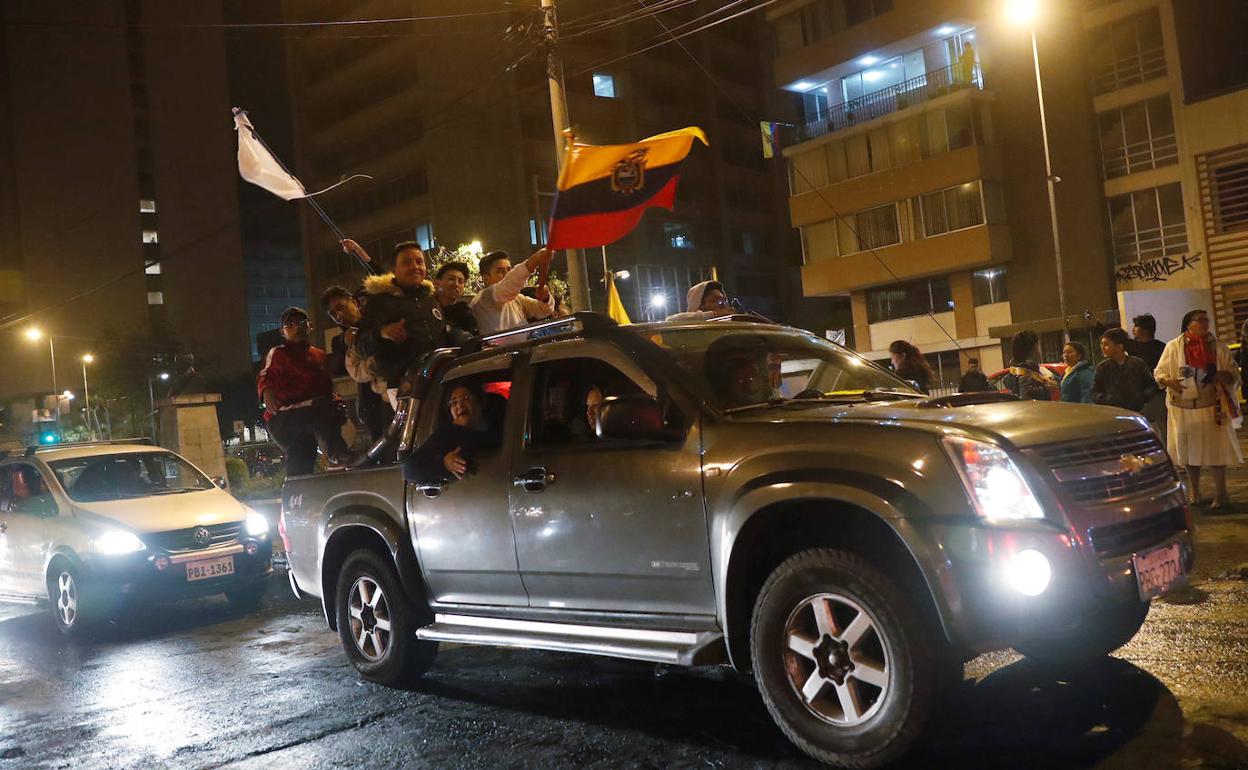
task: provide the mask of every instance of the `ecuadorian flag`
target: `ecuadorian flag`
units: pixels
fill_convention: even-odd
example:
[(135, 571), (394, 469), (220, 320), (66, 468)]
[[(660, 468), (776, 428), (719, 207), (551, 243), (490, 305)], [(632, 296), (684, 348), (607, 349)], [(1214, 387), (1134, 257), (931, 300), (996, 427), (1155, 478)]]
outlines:
[(690, 151), (694, 138), (710, 146), (701, 128), (689, 127), (648, 138), (634, 144), (597, 146), (572, 143), (567, 151), (552, 212), (547, 247), (553, 249), (585, 248), (608, 245), (620, 239), (636, 226), (647, 208), (654, 207), (673, 209), (681, 164)]

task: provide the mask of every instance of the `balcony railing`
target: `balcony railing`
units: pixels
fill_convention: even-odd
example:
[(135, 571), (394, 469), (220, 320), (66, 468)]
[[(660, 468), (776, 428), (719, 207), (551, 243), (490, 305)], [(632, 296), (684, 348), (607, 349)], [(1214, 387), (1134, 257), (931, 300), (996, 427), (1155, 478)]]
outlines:
[(1104, 179), (1110, 179), (1157, 168), (1177, 162), (1178, 154), (1175, 134), (1171, 133), (1104, 151), (1102, 156)]
[(1152, 49), (1141, 51), (1095, 68), (1093, 79), (1093, 91), (1099, 95), (1164, 76), (1168, 73), (1164, 47), (1157, 47)]
[(797, 142), (805, 141), (858, 125), (908, 107), (913, 106), (964, 88), (983, 88), (982, 73), (978, 64), (968, 68), (958, 63), (938, 70), (933, 70), (895, 85), (834, 106), (814, 120), (797, 128)]
[(1116, 262), (1120, 267), (1141, 261), (1146, 261), (1166, 256), (1177, 256), (1185, 253), (1188, 248), (1185, 223), (1179, 223), (1160, 227), (1150, 228), (1113, 237), (1113, 249)]

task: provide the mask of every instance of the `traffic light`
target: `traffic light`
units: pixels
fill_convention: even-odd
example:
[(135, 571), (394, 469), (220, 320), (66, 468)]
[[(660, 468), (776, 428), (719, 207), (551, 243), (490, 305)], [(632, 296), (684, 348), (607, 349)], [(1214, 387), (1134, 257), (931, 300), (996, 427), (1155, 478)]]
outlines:
[(57, 433), (49, 431), (50, 432), (44, 432), (40, 437), (40, 443), (46, 445), (55, 444), (60, 442), (60, 437)]

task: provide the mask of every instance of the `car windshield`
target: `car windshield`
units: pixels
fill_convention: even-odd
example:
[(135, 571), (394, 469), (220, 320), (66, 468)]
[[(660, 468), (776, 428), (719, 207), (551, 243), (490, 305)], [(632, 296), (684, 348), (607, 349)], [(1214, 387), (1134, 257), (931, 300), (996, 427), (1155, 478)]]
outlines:
[(53, 461), (48, 464), (72, 500), (79, 502), (92, 502), (123, 499), (206, 490), (215, 487), (210, 480), (181, 457), (166, 451), (154, 451), (99, 455)]
[(652, 328), (643, 332), (648, 339), (669, 354), (676, 364), (706, 391), (719, 409), (731, 411), (761, 405), (789, 402), (816, 402), (823, 399), (863, 400), (875, 394), (886, 394), (890, 397), (923, 397), (906, 382), (821, 338), (807, 333), (770, 329), (658, 329)]

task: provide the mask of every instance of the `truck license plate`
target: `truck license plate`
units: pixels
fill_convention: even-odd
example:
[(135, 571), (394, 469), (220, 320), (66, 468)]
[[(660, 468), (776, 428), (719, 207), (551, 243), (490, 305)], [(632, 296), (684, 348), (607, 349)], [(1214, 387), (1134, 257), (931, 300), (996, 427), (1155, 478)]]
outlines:
[(1164, 593), (1184, 579), (1180, 547), (1177, 542), (1167, 546), (1133, 555), (1133, 562), (1141, 600), (1147, 600)]
[(234, 574), (234, 556), (229, 556), (190, 562), (186, 564), (186, 576), (188, 581), (194, 581), (226, 576)]

